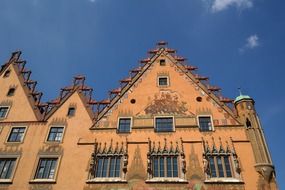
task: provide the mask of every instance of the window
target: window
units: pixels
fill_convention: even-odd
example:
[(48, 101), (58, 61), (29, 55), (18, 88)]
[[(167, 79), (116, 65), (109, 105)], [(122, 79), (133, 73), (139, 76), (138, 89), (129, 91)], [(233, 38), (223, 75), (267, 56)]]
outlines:
[(159, 181), (159, 182), (163, 181), (167, 182), (171, 181), (180, 182), (185, 182), (186, 181), (185, 177), (186, 171), (186, 164), (184, 151), (183, 145), (181, 140), (181, 145), (179, 145), (177, 141), (176, 145), (171, 140), (168, 144), (166, 137), (164, 140), (164, 144), (161, 144), (161, 141), (157, 142), (151, 141), (149, 139), (149, 150), (147, 154), (148, 163), (147, 165), (147, 169), (149, 176), (150, 179), (147, 181)]
[(0, 119), (6, 118), (9, 108), (10, 107), (5, 106), (1, 106), (3, 107), (0, 107)]
[(16, 162), (16, 158), (0, 158), (0, 180), (3, 179), (11, 179), (12, 177), (13, 172)]
[(7, 96), (13, 96), (15, 93), (15, 88), (10, 88), (8, 91)]
[(108, 178), (116, 177), (120, 177), (121, 169), (121, 165), (122, 157), (120, 156), (101, 156), (97, 157), (95, 177), (97, 178), (110, 177)]
[(161, 59), (160, 62), (160, 66), (165, 66), (166, 65), (166, 61), (163, 59)]
[(11, 71), (9, 70), (8, 70), (4, 73), (3, 77), (5, 78), (10, 76)]
[(118, 131), (118, 132), (123, 133), (125, 133), (130, 132), (131, 128), (131, 118), (119, 118)]
[(35, 179), (54, 179), (55, 177), (55, 172), (57, 165), (58, 158), (40, 158), (39, 161), (38, 165), (36, 170)]
[(219, 155), (215, 156), (210, 156), (208, 157), (210, 173), (210, 177), (215, 178), (225, 178), (223, 177), (231, 178), (232, 176), (232, 171), (230, 161), (230, 156), (228, 155)]
[(26, 128), (24, 127), (13, 127), (8, 138), (7, 142), (22, 142), (23, 140), (24, 135), (25, 131)]
[(173, 122), (173, 117), (159, 117), (155, 118), (155, 128), (156, 132), (170, 132), (174, 131)]
[(168, 82), (168, 77), (162, 76), (164, 77), (160, 77), (159, 76), (158, 81), (159, 86), (168, 86), (169, 85)]
[(67, 115), (70, 116), (74, 116), (75, 114), (75, 110), (77, 110), (73, 107), (69, 107), (68, 110), (68, 111)]
[(47, 141), (60, 142), (62, 141), (64, 127), (51, 127), (49, 133)]
[(199, 123), (200, 132), (201, 131), (211, 131), (213, 130), (212, 127), (211, 117), (209, 116), (200, 116), (198, 117)]
[(153, 177), (178, 177), (178, 156), (158, 156), (158, 155), (152, 157), (152, 163), (153, 168), (152, 169), (153, 173)]

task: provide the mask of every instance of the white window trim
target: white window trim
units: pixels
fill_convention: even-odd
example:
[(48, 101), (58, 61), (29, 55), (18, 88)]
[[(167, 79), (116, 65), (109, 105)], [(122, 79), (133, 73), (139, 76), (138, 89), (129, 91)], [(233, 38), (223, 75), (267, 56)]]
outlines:
[[(63, 143), (64, 136), (66, 128), (66, 126), (64, 125), (50, 125), (48, 129), (48, 131), (45, 139), (45, 143), (52, 144), (56, 143), (55, 144)], [(51, 128), (56, 128), (57, 127), (63, 127), (63, 131), (61, 140), (59, 141), (49, 141), (48, 139), (50, 132)]]
[[(175, 132), (176, 131), (175, 124), (175, 117), (173, 116), (166, 115), (162, 116), (154, 116), (154, 128), (156, 133), (162, 133)], [(156, 128), (156, 119), (158, 118), (172, 118), (173, 120), (173, 130), (171, 131), (157, 131)]]
[[(130, 133), (132, 132), (133, 122), (133, 117), (118, 117), (117, 124), (117, 133), (121, 134), (125, 134)], [(120, 119), (131, 119), (130, 124), (130, 131), (128, 132), (120, 132), (119, 129), (119, 123)]]
[[(169, 87), (170, 85), (170, 80), (168, 75), (159, 75), (157, 78), (157, 86), (160, 87)], [(159, 82), (160, 77), (161, 78), (167, 78), (167, 85), (160, 85)]]
[(6, 119), (8, 115), (10, 110), (10, 106), (0, 106), (0, 108), (7, 107), (8, 109), (5, 116), (4, 117), (0, 117), (0, 121), (2, 119)]
[[(8, 134), (6, 138), (6, 139), (5, 143), (14, 144), (19, 144), (23, 143), (28, 129), (28, 126), (18, 126), (14, 125), (16, 126), (11, 126)], [(22, 141), (18, 142), (10, 142), (8, 141), (10, 136), (13, 129), (14, 128), (25, 128), (23, 136)]]
[[(197, 119), (196, 117), (197, 121), (197, 124), (199, 128), (200, 131), (203, 132), (209, 132), (213, 131), (214, 133), (215, 130), (213, 120), (212, 115), (197, 115)], [(201, 131), (199, 119), (199, 117), (210, 117), (212, 129), (208, 131)]]
[[(59, 168), (61, 161), (61, 155), (54, 154), (48, 155), (47, 155), (42, 154), (38, 156), (34, 165), (34, 169), (33, 169), (31, 178), (29, 179), (32, 179), (28, 182), (33, 183), (56, 183), (58, 175)], [(40, 159), (44, 159), (46, 158), (56, 158), (57, 160), (57, 164), (55, 169), (54, 178), (52, 179), (42, 179), (36, 178), (36, 175)]]
[(0, 155), (0, 158), (14, 158), (16, 159), (15, 164), (13, 170), (11, 174), (11, 178), (7, 179), (0, 179), (0, 184), (3, 183), (12, 183), (14, 179), (15, 174), (18, 166), (18, 163), (20, 159), (20, 155), (12, 154), (8, 154), (6, 155)]

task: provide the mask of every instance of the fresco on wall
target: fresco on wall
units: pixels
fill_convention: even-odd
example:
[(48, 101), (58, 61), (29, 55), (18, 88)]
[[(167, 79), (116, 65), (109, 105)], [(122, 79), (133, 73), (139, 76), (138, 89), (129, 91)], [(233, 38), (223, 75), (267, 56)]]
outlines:
[(147, 115), (164, 114), (183, 115), (193, 115), (193, 113), (190, 113), (187, 107), (187, 103), (184, 101), (182, 101), (178, 93), (173, 91), (162, 91), (157, 94), (154, 95), (154, 97), (149, 97), (149, 102), (148, 106), (144, 109), (145, 114)]

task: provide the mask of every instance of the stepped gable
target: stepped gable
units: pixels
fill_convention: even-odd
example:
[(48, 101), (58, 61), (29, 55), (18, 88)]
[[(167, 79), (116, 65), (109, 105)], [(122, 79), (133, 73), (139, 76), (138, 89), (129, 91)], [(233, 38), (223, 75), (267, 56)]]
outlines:
[(93, 100), (92, 97), (93, 92), (93, 88), (90, 87), (84, 84), (86, 79), (84, 75), (78, 75), (74, 77), (72, 85), (61, 88), (60, 92), (59, 97), (47, 102), (45, 107), (44, 118), (46, 120), (50, 118), (61, 106), (62, 105), (77, 91), (90, 117), (93, 118), (94, 116), (95, 111), (94, 107), (97, 103), (97, 101)]
[(44, 112), (43, 105), (45, 104), (41, 102), (41, 100), (43, 93), (36, 90), (37, 81), (31, 79), (31, 73), (33, 72), (25, 67), (27, 62), (25, 60), (21, 59), (21, 51), (17, 51), (13, 52), (8, 62), (7, 62), (1, 66), (0, 71), (0, 75), (1, 75), (5, 72), (11, 72), (7, 70), (11, 64), (17, 74), (18, 78), (23, 89), (36, 116), (37, 120), (41, 120)]
[(235, 110), (233, 104), (234, 100), (229, 98), (223, 97), (221, 93), (221, 88), (217, 86), (210, 85), (208, 77), (199, 75), (197, 72), (198, 68), (195, 66), (187, 64), (187, 59), (181, 56), (177, 56), (177, 51), (173, 49), (167, 47), (168, 43), (163, 41), (157, 43), (155, 49), (149, 50), (148, 53), (149, 57), (141, 60), (138, 67), (131, 70), (129, 76), (121, 80), (120, 81), (120, 87), (110, 91), (110, 98), (96, 103), (101, 104), (101, 107), (98, 107), (96, 114), (94, 127), (108, 112), (133, 86), (141, 77), (151, 66), (157, 59), (161, 55), (163, 55), (170, 59), (172, 63), (176, 65), (180, 71), (181, 71), (192, 81), (220, 106), (230, 115), (234, 118), (237, 123), (240, 123), (236, 118)]

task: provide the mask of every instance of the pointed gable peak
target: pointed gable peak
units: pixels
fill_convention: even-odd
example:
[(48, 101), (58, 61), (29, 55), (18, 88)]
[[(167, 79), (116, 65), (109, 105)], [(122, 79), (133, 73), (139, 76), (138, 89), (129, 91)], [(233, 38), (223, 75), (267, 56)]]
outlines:
[(12, 52), (11, 56), (7, 62), (1, 66), (0, 71), (0, 75), (1, 77), (4, 72), (3, 77), (9, 77), (12, 68), (15, 72), (17, 77), (21, 87), (22, 87), (24, 92), (33, 111), (37, 119), (37, 120), (41, 120), (43, 111), (41, 107), (42, 103), (41, 100), (43, 93), (36, 90), (37, 81), (31, 80), (31, 74), (32, 72), (28, 69), (26, 68), (26, 64), (27, 62), (21, 58), (22, 51), (17, 51), (13, 52)]
[(209, 84), (209, 78), (205, 76), (202, 76), (197, 73), (198, 68), (196, 66), (188, 65), (187, 63), (187, 59), (181, 56), (177, 55), (177, 51), (173, 49), (168, 47), (168, 43), (164, 41), (159, 41), (154, 49), (148, 51), (149, 57), (141, 60), (139, 67), (136, 68), (130, 71), (130, 75), (124, 79), (120, 80), (120, 87), (114, 90), (110, 91), (110, 95), (108, 101), (104, 103), (103, 101), (96, 103), (97, 111), (95, 122), (96, 124), (100, 119), (104, 117), (107, 112), (118, 102), (119, 102), (124, 95), (127, 91), (132, 91), (132, 88), (137, 81), (150, 69), (153, 64), (157, 63), (158, 58), (159, 60), (158, 62), (162, 67), (165, 63), (166, 59), (176, 66), (179, 73), (182, 73), (187, 76), (190, 81), (195, 84), (196, 88), (201, 90), (205, 94), (206, 94), (218, 105), (234, 118), (236, 118), (235, 113), (233, 110), (235, 108), (232, 106), (233, 100), (231, 99), (222, 97), (221, 92), (221, 88)]
[(97, 101), (92, 99), (93, 93), (93, 88), (86, 85), (85, 83), (86, 77), (82, 75), (78, 75), (74, 77), (73, 78), (72, 85), (68, 86), (65, 87), (60, 89), (60, 92), (58, 97), (52, 100), (47, 102), (44, 109), (45, 109), (45, 120), (46, 120), (52, 116), (75, 92), (78, 92), (79, 95), (91, 118), (95, 117), (94, 116), (92, 107), (96, 104), (97, 104)]

